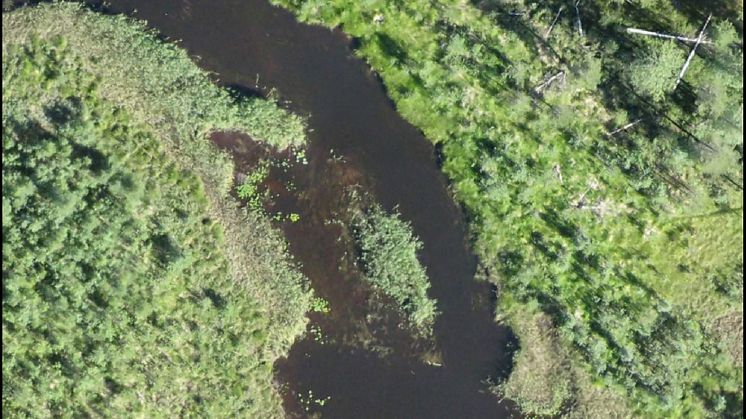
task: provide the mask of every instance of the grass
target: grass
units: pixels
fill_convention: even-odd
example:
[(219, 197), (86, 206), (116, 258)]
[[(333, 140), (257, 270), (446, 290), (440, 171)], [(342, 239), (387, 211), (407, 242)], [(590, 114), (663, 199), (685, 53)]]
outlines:
[[(444, 168), (456, 198), (466, 210), (475, 249), (493, 282), (502, 290), (498, 308), (516, 328), (527, 352), (531, 341), (519, 333), (531, 333), (532, 306), (549, 316), (561, 346), (569, 351), (572, 366), (583, 370), (591, 379), (574, 378), (572, 400), (585, 403), (598, 387), (617, 393), (636, 414), (655, 417), (742, 415), (742, 370), (731, 359), (732, 334), (711, 326), (714, 320), (742, 305), (743, 226), (742, 113), (742, 49), (737, 46), (741, 37), (731, 22), (742, 18), (728, 14), (715, 17), (712, 28), (712, 46), (701, 49), (684, 82), (675, 92), (650, 87), (646, 73), (655, 57), (668, 60), (655, 76), (668, 83), (674, 62), (688, 53), (686, 46), (625, 34), (619, 27), (653, 27), (668, 33), (696, 33), (704, 17), (665, 1), (633, 2), (582, 2), (587, 31), (581, 37), (574, 26), (574, 10), (568, 7), (548, 39), (542, 39), (557, 11), (558, 4), (529, 1), (480, 2), (494, 6), (494, 13), (487, 13), (465, 0), (369, 1), (274, 0), (304, 21), (340, 28), (356, 39), (357, 51), (380, 76), (401, 115), (441, 146)], [(552, 412), (567, 395), (559, 382), (541, 405)], [(517, 361), (538, 363), (516, 371), (540, 370), (547, 359), (528, 353)], [(617, 128), (638, 120), (634, 128), (611, 134)], [(544, 83), (560, 74), (550, 86)], [(516, 399), (533, 400), (532, 394)]]
[(376, 204), (366, 210), (362, 210), (353, 217), (352, 224), (356, 245), (359, 250), (359, 259), (364, 277), (373, 287), (394, 300), (399, 311), (405, 314), (417, 332), (423, 336), (430, 336), (437, 313), (436, 301), (427, 295), (430, 284), (425, 269), (417, 258), (417, 254), (422, 247), (421, 241), (413, 234), (411, 225), (400, 219), (399, 214), (388, 214)]
[(594, 377), (582, 367), (582, 361), (577, 354), (558, 332), (552, 321), (551, 317), (541, 311), (537, 305), (528, 305), (516, 307), (514, 313), (504, 313), (514, 333), (522, 338), (522, 346), (514, 356), (514, 365), (510, 375), (505, 381), (499, 383), (492, 389), (500, 396), (515, 401), (521, 408), (522, 412), (530, 417), (601, 418), (628, 418), (637, 417), (627, 403), (620, 388), (613, 389), (593, 383)]
[(514, 367), (508, 380), (500, 385), (497, 390), (501, 395), (517, 402), (525, 413), (543, 416), (553, 416), (564, 412), (572, 400), (573, 394), (572, 385), (573, 380), (570, 362), (567, 350), (563, 348), (549, 317), (540, 312), (523, 322), (515, 323), (513, 328), (514, 332), (521, 336), (525, 345), (516, 355), (514, 362)]
[(182, 50), (157, 40), (141, 23), (121, 17), (98, 15), (74, 4), (53, 3), (3, 13), (3, 412), (17, 416), (214, 416), (282, 417), (281, 400), (272, 382), (272, 364), (305, 329), (312, 293), (290, 257), (283, 239), (263, 214), (243, 209), (229, 196), (234, 171), (230, 159), (212, 147), (206, 137), (212, 130), (237, 129), (278, 148), (303, 146), (304, 122), (262, 99), (234, 100), (229, 93), (214, 86)]

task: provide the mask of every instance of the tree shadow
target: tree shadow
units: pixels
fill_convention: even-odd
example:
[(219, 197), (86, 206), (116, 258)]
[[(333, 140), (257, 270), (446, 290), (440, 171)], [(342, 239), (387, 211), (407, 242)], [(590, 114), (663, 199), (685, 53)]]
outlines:
[(228, 91), (234, 99), (239, 100), (249, 98), (258, 98), (265, 99), (266, 95), (259, 89), (235, 83), (221, 83), (220, 86)]

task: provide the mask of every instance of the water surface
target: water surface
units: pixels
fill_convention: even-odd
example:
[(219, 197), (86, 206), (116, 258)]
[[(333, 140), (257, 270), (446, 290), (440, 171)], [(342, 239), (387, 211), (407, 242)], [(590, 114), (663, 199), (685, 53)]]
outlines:
[[(397, 114), (376, 76), (351, 52), (350, 41), (342, 32), (301, 24), (289, 13), (262, 0), (114, 0), (108, 9), (143, 19), (167, 38), (176, 39), (206, 69), (214, 73), (218, 82), (263, 94), (272, 86), (291, 110), (309, 117), (308, 165), (274, 172), (277, 210), (300, 213), (300, 222), (282, 224), (291, 249), (318, 294), (330, 301), (330, 315), (311, 314), (312, 324), (326, 336), (321, 342), (312, 336), (295, 343), (288, 357), (275, 364), (277, 381), (281, 383), (286, 411), (291, 416), (315, 415), (333, 418), (490, 418), (518, 416), (510, 405), (488, 392), (483, 380), (505, 375), (511, 364), (512, 333), (493, 322), (494, 290), (473, 280), (477, 261), (468, 248), (462, 214), (448, 192), (447, 183), (437, 165), (434, 146)], [(420, 256), (432, 283), (430, 295), (437, 299), (441, 313), (435, 326), (435, 346), (440, 367), (421, 362), (423, 352), (433, 349), (396, 328), (397, 315), (377, 306), (380, 300), (359, 282), (342, 227), (333, 222), (348, 203), (346, 194), (352, 187), (367, 192), (388, 210), (397, 209), (425, 244)], [(239, 173), (256, 160), (257, 147), (247, 138), (228, 133), (213, 135), (213, 141), (234, 153)], [(331, 397), (323, 406), (300, 401), (311, 390), (315, 398)], [(291, 192), (285, 187), (290, 180), (295, 186)]]

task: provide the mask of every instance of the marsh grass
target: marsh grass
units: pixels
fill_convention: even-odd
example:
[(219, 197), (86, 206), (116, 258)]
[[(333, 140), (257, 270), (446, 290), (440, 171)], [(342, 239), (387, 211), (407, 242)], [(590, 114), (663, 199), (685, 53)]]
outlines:
[[(618, 28), (656, 26), (672, 33), (695, 33), (705, 17), (688, 14), (669, 1), (622, 2), (588, 1), (582, 7), (587, 33), (582, 37), (574, 27), (573, 13), (565, 12), (547, 41), (541, 37), (556, 14), (557, 4), (530, 0), (488, 1), (437, 0), (431, 1), (273, 0), (307, 22), (340, 28), (355, 39), (356, 51), (380, 77), (400, 113), (442, 149), (442, 169), (450, 179), (454, 197), (465, 207), (475, 250), (493, 282), (501, 287), (499, 309), (514, 321), (535, 315), (521, 307), (536, 305), (549, 316), (564, 348), (571, 349), (573, 366), (584, 370), (593, 379), (576, 381), (577, 391), (590, 395), (597, 385), (618, 393), (637, 413), (648, 417), (742, 415), (743, 372), (729, 356), (730, 336), (709, 324), (742, 304), (743, 220), (742, 49), (737, 46), (742, 36), (728, 20), (743, 21), (739, 16), (719, 15), (712, 24), (712, 46), (701, 50), (685, 81), (676, 92), (649, 85), (651, 64), (657, 56), (667, 59), (658, 81), (669, 82), (675, 59), (685, 56), (689, 46), (630, 36)], [(566, 395), (559, 379), (557, 396), (542, 404), (551, 412)], [(520, 361), (549, 361), (531, 354), (526, 340)], [(642, 118), (636, 127), (611, 135), (614, 129)], [(497, 11), (488, 14), (471, 3), (490, 4)], [(549, 86), (543, 84), (556, 73), (565, 75)], [(595, 386), (584, 393), (581, 386)]]
[(398, 213), (387, 214), (379, 205), (372, 205), (367, 208), (355, 211), (351, 224), (353, 235), (359, 255), (358, 259), (364, 279), (370, 282), (376, 290), (394, 299), (397, 305), (397, 309), (405, 315), (420, 335), (427, 337), (431, 335), (437, 312), (436, 301), (428, 296), (430, 285), (426, 271), (418, 259), (417, 254), (422, 248), (422, 243), (413, 233), (411, 225), (401, 219)]
[(236, 129), (278, 148), (303, 146), (304, 121), (259, 98), (236, 101), (214, 85), (180, 48), (159, 41), (138, 22), (119, 16), (101, 16), (72, 3), (51, 3), (3, 14), (3, 352), (3, 413), (36, 416), (87, 416), (135, 414), (152, 417), (172, 415), (282, 417), (281, 400), (272, 382), (272, 365), (305, 330), (312, 294), (288, 253), (286, 243), (264, 215), (239, 206), (229, 195), (233, 180), (233, 163), (205, 138), (214, 129)]

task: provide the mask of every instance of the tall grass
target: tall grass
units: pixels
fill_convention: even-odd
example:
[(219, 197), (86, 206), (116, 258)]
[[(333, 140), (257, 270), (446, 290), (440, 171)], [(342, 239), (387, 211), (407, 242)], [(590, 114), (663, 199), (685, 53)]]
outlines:
[(234, 176), (231, 160), (211, 146), (205, 135), (216, 129), (238, 129), (279, 148), (303, 146), (304, 121), (259, 98), (235, 102), (228, 93), (214, 86), (181, 49), (161, 42), (139, 22), (120, 17), (98, 15), (73, 4), (53, 3), (3, 14), (3, 325), (3, 412), (28, 416), (169, 415), (282, 417), (281, 401), (272, 383), (272, 364), (304, 330), (311, 297), (306, 281), (289, 256), (285, 242), (265, 216), (240, 208), (228, 194)]
[(423, 336), (430, 336), (437, 313), (436, 301), (428, 296), (427, 292), (430, 286), (426, 271), (417, 258), (417, 253), (422, 249), (422, 242), (413, 234), (411, 225), (400, 219), (398, 214), (387, 214), (380, 206), (374, 205), (366, 210), (357, 212), (352, 221), (352, 226), (356, 243), (359, 250), (359, 259), (364, 277), (378, 290), (394, 299), (400, 311), (406, 315), (416, 330)]
[[(618, 28), (656, 26), (670, 33), (697, 33), (701, 18), (664, 0), (640, 2), (588, 1), (580, 7), (587, 31), (581, 36), (575, 28), (574, 10), (566, 8), (549, 39), (542, 39), (560, 4), (526, 0), (477, 2), (494, 6), (496, 12), (489, 15), (465, 0), (366, 1), (338, 0), (273, 0), (305, 21), (340, 28), (357, 39), (357, 52), (380, 75), (400, 113), (442, 147), (444, 172), (449, 176), (456, 197), (466, 209), (476, 251), (491, 280), (501, 287), (500, 310), (517, 330), (530, 330), (530, 325), (519, 325), (534, 314), (521, 308), (536, 305), (551, 318), (562, 344), (583, 357), (582, 368), (594, 381), (623, 394), (638, 413), (649, 416), (732, 415), (742, 411), (742, 367), (735, 366), (725, 342), (710, 325), (719, 316), (742, 312), (742, 244), (735, 244), (743, 237), (742, 100), (742, 50), (736, 45), (741, 37), (727, 18), (738, 21), (738, 16), (721, 16), (712, 27), (713, 44), (701, 51), (683, 86), (676, 91), (650, 89), (651, 77), (668, 84), (669, 71), (654, 73), (648, 71), (656, 56), (672, 60), (686, 55), (689, 47), (627, 35)], [(633, 129), (611, 132), (640, 119)], [(546, 411), (558, 406), (550, 399)]]

